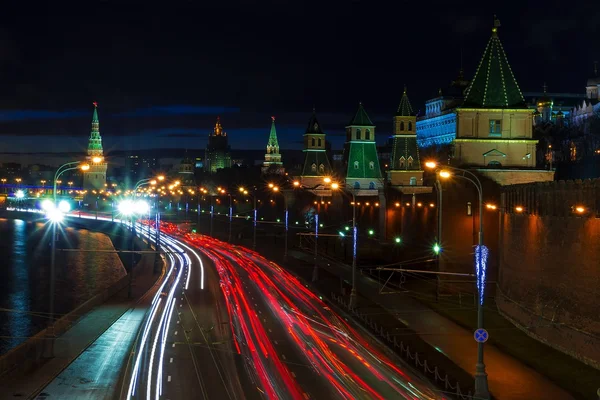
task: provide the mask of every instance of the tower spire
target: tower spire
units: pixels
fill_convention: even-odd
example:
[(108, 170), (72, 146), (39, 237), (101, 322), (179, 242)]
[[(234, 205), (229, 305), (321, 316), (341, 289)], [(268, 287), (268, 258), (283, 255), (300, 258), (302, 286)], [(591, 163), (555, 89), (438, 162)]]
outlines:
[(547, 86), (546, 82), (544, 82), (543, 87), (544, 96), (547, 92)]
[(284, 170), (282, 164), (275, 124), (275, 116), (271, 117), (272, 122), (270, 130), (268, 142), (266, 148), (265, 160), (262, 169), (263, 173), (268, 173), (271, 167), (275, 167), (274, 173), (283, 174)]
[(88, 157), (94, 157), (103, 156), (103, 151), (101, 138), (99, 130), (99, 121), (97, 108), (98, 106), (97, 102), (93, 102), (94, 108), (92, 118), (91, 126), (91, 130), (88, 145)]

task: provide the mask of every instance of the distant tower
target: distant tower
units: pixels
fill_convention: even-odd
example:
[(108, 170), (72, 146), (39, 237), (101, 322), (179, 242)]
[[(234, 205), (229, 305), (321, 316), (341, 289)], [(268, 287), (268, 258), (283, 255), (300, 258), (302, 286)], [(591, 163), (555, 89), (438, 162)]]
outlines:
[(107, 165), (104, 159), (103, 152), (102, 142), (99, 130), (99, 121), (96, 102), (93, 102), (94, 108), (86, 160), (90, 167), (88, 170), (83, 172), (83, 188), (87, 191), (104, 189), (106, 182)]
[(552, 113), (553, 103), (552, 99), (548, 96), (547, 91), (547, 86), (544, 82), (543, 89), (543, 96), (538, 100), (537, 107), (538, 114), (534, 115), (534, 119), (536, 123), (541, 122), (550, 122), (552, 119)]
[(271, 173), (283, 174), (284, 170), (278, 142), (275, 124), (275, 117), (271, 117), (272, 121), (269, 137), (266, 149), (265, 160), (263, 164), (262, 170), (262, 174)]
[(179, 167), (178, 176), (181, 183), (182, 188), (189, 188), (194, 189), (196, 186), (195, 177), (194, 173), (195, 165), (194, 161), (188, 157), (186, 150), (186, 156), (181, 162)]
[(209, 135), (208, 142), (205, 154), (205, 164), (204, 166), (206, 171), (212, 174), (216, 173), (218, 169), (227, 168), (231, 168), (231, 160), (230, 149), (228, 142), (227, 133), (223, 131), (220, 120), (218, 116), (212, 135)]
[(346, 129), (345, 159), (347, 163), (346, 186), (348, 189), (361, 190), (363, 195), (375, 195), (364, 191), (368, 190), (378, 190), (383, 188), (383, 184), (382, 175), (378, 158), (375, 137), (375, 126), (371, 121), (361, 103), (354, 117)]
[(398, 109), (394, 117), (393, 140), (391, 167), (388, 173), (388, 177), (390, 184), (405, 193), (413, 193), (415, 188), (423, 185), (423, 171), (421, 167), (417, 143), (416, 128), (416, 117), (409, 100), (405, 86)]
[(301, 176), (302, 185), (308, 187), (315, 187), (323, 182), (323, 177), (332, 175), (332, 169), (326, 151), (325, 134), (322, 130), (316, 116), (314, 109), (304, 136), (304, 147), (305, 159)]

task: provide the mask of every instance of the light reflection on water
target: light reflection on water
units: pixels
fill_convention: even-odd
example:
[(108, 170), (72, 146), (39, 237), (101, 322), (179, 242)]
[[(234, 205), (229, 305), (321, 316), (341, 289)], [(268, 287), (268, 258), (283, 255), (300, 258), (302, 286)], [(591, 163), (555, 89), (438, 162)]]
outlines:
[[(42, 223), (0, 219), (0, 355), (45, 327), (49, 310), (50, 246), (48, 228)], [(56, 277), (55, 312), (57, 316), (68, 312), (87, 300), (100, 290), (112, 284), (126, 274), (119, 257), (114, 253), (74, 252), (64, 252), (56, 251)], [(57, 248), (72, 248), (85, 250), (112, 249), (112, 243), (106, 235), (81, 229), (66, 228), (57, 244)]]

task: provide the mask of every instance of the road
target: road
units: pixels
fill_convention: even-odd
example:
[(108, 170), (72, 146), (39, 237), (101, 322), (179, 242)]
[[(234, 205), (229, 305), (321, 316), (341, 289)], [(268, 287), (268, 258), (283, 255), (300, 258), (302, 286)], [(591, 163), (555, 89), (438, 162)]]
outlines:
[(218, 271), (222, 291), (225, 297), (236, 352), (241, 355), (247, 372), (262, 398), (317, 399), (436, 399), (443, 398), (432, 384), (413, 373), (401, 364), (394, 362), (370, 344), (322, 301), (282, 268), (247, 249), (230, 245), (205, 236), (187, 235), (186, 241), (200, 250), (210, 258)]

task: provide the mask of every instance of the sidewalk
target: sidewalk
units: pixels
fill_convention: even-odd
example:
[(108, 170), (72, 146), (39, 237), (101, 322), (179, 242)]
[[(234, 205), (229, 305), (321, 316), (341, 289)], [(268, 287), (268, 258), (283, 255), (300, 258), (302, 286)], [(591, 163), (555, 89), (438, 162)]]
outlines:
[[(369, 308), (364, 299), (369, 300), (381, 306), (391, 313), (408, 328), (417, 333), (427, 343), (450, 359), (458, 366), (472, 375), (477, 360), (477, 348), (472, 332), (458, 325), (430, 309), (408, 295), (401, 293), (379, 294), (380, 284), (371, 278), (358, 274), (357, 279), (357, 290), (363, 301), (359, 308)], [(488, 344), (485, 348), (485, 360), (488, 377), (489, 390), (494, 398), (515, 400), (526, 399), (574, 399), (574, 397), (544, 376), (493, 346)], [(319, 259), (320, 267), (349, 282), (351, 281), (351, 271), (349, 266), (334, 263), (328, 260)], [(311, 264), (315, 261), (313, 256), (297, 250), (289, 251), (291, 257)]]
[[(144, 254), (136, 267), (132, 292), (132, 299), (128, 299), (128, 288), (127, 284), (109, 300), (98, 306), (84, 315), (68, 330), (63, 334), (55, 339), (54, 352), (54, 357), (48, 360), (42, 365), (31, 372), (25, 374), (15, 373), (4, 376), (0, 382), (0, 394), (1, 399), (18, 398), (31, 398), (51, 384), (68, 366), (88, 349), (94, 347), (98, 339), (129, 310), (133, 307), (155, 282), (158, 276), (153, 274), (154, 254)], [(128, 350), (131, 344), (121, 338), (117, 343)], [(88, 383), (82, 376), (84, 371), (79, 371), (80, 375), (76, 378), (79, 384)], [(133, 315), (128, 318), (128, 324), (134, 324), (136, 320), (142, 320), (137, 316)], [(69, 385), (63, 379), (59, 384)], [(98, 373), (96, 369), (91, 372)], [(101, 342), (98, 347), (103, 347)]]

